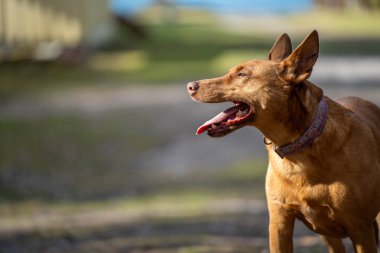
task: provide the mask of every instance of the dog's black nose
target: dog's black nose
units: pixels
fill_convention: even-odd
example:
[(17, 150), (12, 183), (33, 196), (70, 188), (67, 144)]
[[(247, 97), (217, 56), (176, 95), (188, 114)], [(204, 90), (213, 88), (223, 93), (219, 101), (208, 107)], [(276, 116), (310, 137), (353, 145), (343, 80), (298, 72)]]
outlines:
[(199, 85), (198, 82), (189, 82), (187, 85), (187, 89), (190, 95), (192, 95), (199, 89)]

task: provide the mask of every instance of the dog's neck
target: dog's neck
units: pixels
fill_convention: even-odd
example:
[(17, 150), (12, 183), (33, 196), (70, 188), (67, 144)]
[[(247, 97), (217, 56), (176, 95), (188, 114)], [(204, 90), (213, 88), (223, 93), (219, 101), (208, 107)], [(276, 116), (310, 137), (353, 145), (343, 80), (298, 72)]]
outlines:
[(286, 106), (281, 106), (274, 117), (269, 119), (270, 122), (265, 122), (256, 126), (275, 146), (283, 146), (292, 143), (300, 137), (312, 123), (316, 114), (319, 102), (323, 96), (323, 92), (320, 88), (308, 81), (304, 81), (302, 84), (298, 84), (291, 93), (287, 101), (285, 102)]

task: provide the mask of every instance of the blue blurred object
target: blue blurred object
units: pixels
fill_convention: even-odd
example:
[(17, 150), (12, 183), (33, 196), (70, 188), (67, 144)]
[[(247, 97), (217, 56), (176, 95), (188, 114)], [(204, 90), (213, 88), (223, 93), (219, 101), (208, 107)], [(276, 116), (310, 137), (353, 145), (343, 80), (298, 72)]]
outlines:
[(312, 7), (312, 0), (264, 0), (266, 1), (258, 0), (236, 0), (232, 1), (228, 0), (174, 0), (173, 2), (179, 5), (195, 7), (212, 11), (221, 12), (229, 12), (252, 13), (259, 14), (282, 13), (287, 13), (301, 11), (309, 9)]
[(110, 5), (111, 11), (112, 11), (117, 14), (122, 16), (125, 15), (129, 15), (137, 13), (147, 7), (151, 5), (153, 2), (152, 0), (110, 0)]
[[(304, 11), (312, 8), (313, 4), (312, 0), (268, 0), (264, 1), (260, 0), (203, 0), (168, 0), (166, 1), (179, 6), (191, 7), (203, 9), (216, 12), (231, 13), (237, 13), (235, 12), (250, 14), (284, 14), (301, 11)], [(118, 14), (125, 15), (134, 14), (142, 10), (155, 2), (154, 0), (111, 0), (111, 10)]]

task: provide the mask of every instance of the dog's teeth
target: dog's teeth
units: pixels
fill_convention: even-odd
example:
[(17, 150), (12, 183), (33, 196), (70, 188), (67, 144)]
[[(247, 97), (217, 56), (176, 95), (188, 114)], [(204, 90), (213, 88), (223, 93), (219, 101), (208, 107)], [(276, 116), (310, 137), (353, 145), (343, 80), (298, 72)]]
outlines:
[(214, 124), (212, 124), (211, 127), (212, 129), (216, 129), (218, 127)]
[(245, 116), (248, 112), (247, 109), (243, 111), (239, 110), (236, 114), (237, 117), (241, 117)]

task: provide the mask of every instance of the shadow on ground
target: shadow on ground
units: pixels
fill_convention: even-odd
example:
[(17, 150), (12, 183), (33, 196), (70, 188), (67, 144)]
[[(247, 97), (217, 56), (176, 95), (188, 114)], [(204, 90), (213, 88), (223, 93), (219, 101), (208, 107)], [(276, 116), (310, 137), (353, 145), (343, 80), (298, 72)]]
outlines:
[[(235, 212), (212, 214), (205, 213), (199, 216), (181, 217), (173, 218), (163, 217), (159, 219), (152, 217), (139, 222), (132, 222), (128, 224), (121, 224), (105, 225), (91, 228), (81, 227), (68, 228), (57, 231), (39, 230), (28, 233), (17, 233), (0, 236), (0, 248), (1, 252), (93, 252), (211, 252), (268, 252), (267, 226), (268, 218), (267, 212), (263, 211), (255, 214), (248, 212)], [(299, 226), (295, 234), (295, 252), (326, 252), (318, 237), (305, 230), (303, 226)]]

